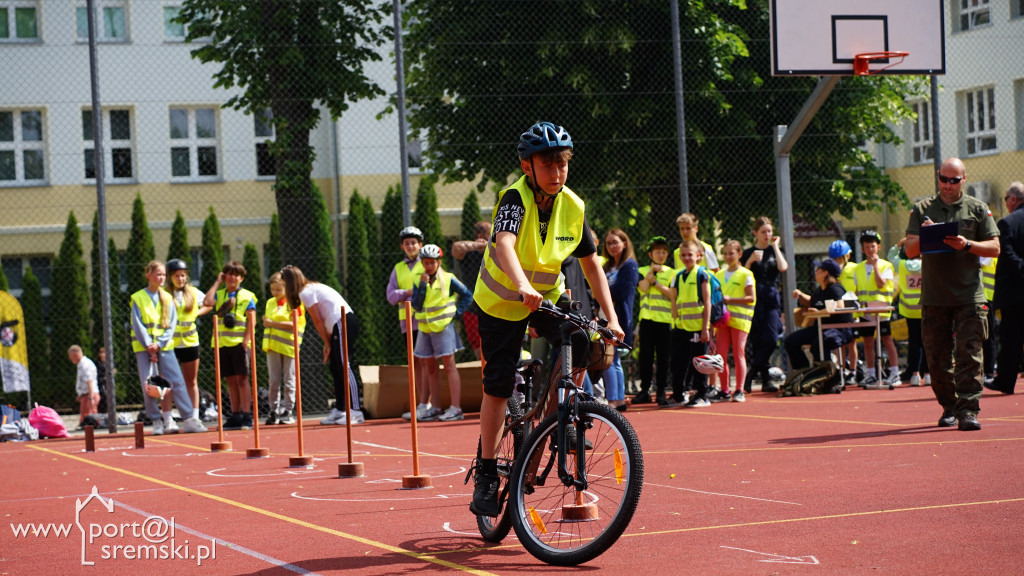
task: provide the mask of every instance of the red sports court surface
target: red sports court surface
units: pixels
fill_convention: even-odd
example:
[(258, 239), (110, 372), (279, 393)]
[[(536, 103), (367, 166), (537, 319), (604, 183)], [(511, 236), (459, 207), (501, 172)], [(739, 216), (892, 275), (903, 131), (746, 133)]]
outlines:
[[(484, 574), (553, 573), (754, 574), (1024, 574), (1024, 413), (1021, 396), (984, 393), (980, 432), (936, 428), (940, 411), (928, 387), (878, 391), (850, 390), (838, 396), (781, 398), (754, 392), (745, 403), (717, 404), (701, 409), (634, 407), (627, 413), (645, 447), (645, 483), (638, 511), (623, 537), (603, 556), (574, 570), (546, 566), (529, 555), (511, 535), (500, 547), (482, 542), (467, 507), (472, 487), (462, 484), (476, 444), (478, 420), (419, 425), (420, 473), (432, 476), (432, 489), (402, 490), (401, 478), (412, 473), (410, 424), (392, 419), (353, 427), (354, 459), (365, 464), (365, 478), (338, 479), (337, 464), (346, 461), (345, 427), (306, 425), (305, 452), (316, 457), (314, 469), (288, 469), (288, 457), (296, 455), (296, 427), (260, 427), (261, 445), (271, 449), (270, 458), (246, 460), (245, 449), (252, 447), (253, 431), (225, 433), (235, 452), (209, 453), (217, 433), (147, 437), (145, 450), (135, 450), (133, 438), (97, 434), (97, 452), (85, 454), (83, 439), (0, 444), (6, 479), (0, 502), (4, 525), (0, 546), (0, 574), (172, 573), (177, 574)], [(165, 558), (139, 559), (148, 544), (168, 546), (154, 551)], [(168, 525), (150, 516), (173, 519), (174, 534), (168, 534)], [(84, 506), (76, 521), (76, 500)]]

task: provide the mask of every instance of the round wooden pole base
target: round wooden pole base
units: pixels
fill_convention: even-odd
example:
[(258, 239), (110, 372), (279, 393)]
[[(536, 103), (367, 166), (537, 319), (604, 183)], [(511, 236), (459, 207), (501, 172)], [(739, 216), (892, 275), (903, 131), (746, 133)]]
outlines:
[(566, 505), (562, 506), (562, 520), (565, 522), (581, 522), (598, 520), (598, 507), (593, 503)]
[(134, 422), (134, 427), (135, 449), (144, 449), (145, 445), (144, 436), (144, 424), (141, 422)]
[(217, 452), (232, 451), (232, 442), (228, 441), (222, 442), (212, 442), (210, 447), (211, 452)]
[(296, 467), (311, 468), (313, 465), (313, 460), (314, 460), (312, 456), (301, 456), (297, 457), (289, 457), (289, 467)]
[(407, 475), (402, 477), (402, 485), (403, 489), (420, 489), (429, 488), (432, 486), (431, 477), (428, 475)]
[(85, 452), (95, 452), (94, 426), (85, 426)]
[(364, 467), (362, 462), (355, 462), (351, 463), (338, 463), (338, 474), (339, 478), (352, 478), (364, 476)]
[(268, 448), (250, 448), (246, 450), (246, 458), (265, 458), (269, 457), (270, 452)]

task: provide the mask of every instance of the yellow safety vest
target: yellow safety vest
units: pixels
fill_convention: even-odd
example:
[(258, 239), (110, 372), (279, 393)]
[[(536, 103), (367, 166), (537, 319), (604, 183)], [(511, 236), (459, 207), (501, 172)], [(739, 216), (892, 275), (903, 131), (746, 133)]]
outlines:
[[(584, 202), (565, 186), (555, 198), (545, 242), (541, 243), (538, 210), (524, 175), (513, 186), (501, 193), (519, 193), (525, 212), (514, 248), (524, 272), (532, 287), (543, 295), (545, 299), (556, 300), (560, 292), (560, 267), (563, 261), (575, 251), (584, 232)], [(517, 321), (526, 318), (531, 311), (521, 303), (517, 287), (500, 266), (495, 256), (496, 244), (492, 241), (488, 246), (474, 291), (474, 300), (485, 313), (504, 320)], [(492, 212), (492, 222), (500, 205), (500, 197)]]
[[(684, 264), (683, 264), (679, 255), (679, 246), (673, 252), (673, 261), (675, 270), (680, 270), (684, 269)], [(705, 260), (705, 256), (707, 251), (713, 251), (712, 247), (708, 244), (698, 239), (703, 248), (706, 251), (700, 255), (701, 257), (697, 264), (699, 264)]]
[(842, 269), (840, 276), (838, 279), (842, 287), (848, 292), (857, 293), (857, 288), (855, 274), (858, 265), (852, 262), (847, 262)]
[[(185, 310), (183, 304), (178, 304), (175, 299), (175, 304), (177, 312), (177, 323), (175, 332), (174, 343), (174, 348), (191, 348), (199, 345), (199, 340), (196, 323), (200, 310), (203, 306), (204, 294), (193, 286), (189, 285), (184, 288), (191, 291), (193, 299), (193, 307), (191, 311)], [(171, 292), (173, 299), (175, 293)]]
[(697, 283), (698, 271), (704, 267), (696, 265), (681, 283), (678, 280), (686, 273), (685, 269), (677, 272), (677, 296), (676, 302), (677, 314), (674, 327), (691, 332), (700, 332), (703, 328), (703, 300), (698, 296)]
[(920, 302), (922, 282), (921, 269), (922, 262), (920, 258), (908, 260), (899, 260), (898, 264), (899, 276), (899, 287), (900, 293), (898, 309), (901, 316), (912, 319), (918, 319), (922, 318)]
[[(396, 264), (394, 268), (396, 275), (397, 284), (399, 289), (410, 290), (413, 288), (414, 284), (418, 282), (420, 277), (425, 271), (421, 262), (418, 258), (412, 268), (409, 268), (407, 261), (404, 260)], [(406, 315), (404, 302), (400, 302), (398, 308), (399, 321), (406, 321)]]
[(421, 310), (415, 311), (415, 317), (419, 325), (420, 332), (431, 333), (437, 333), (443, 331), (447, 325), (451, 323), (456, 313), (456, 295), (451, 289), (452, 274), (439, 268), (434, 282), (427, 285), (425, 298)]
[[(262, 348), (264, 352), (274, 351), (290, 358), (295, 358), (295, 348), (292, 331), (265, 327), (263, 333)], [(292, 307), (282, 298), (280, 305), (277, 298), (272, 297), (266, 304), (264, 317), (275, 322), (291, 322)], [(306, 322), (304, 307), (300, 303), (298, 318), (298, 340), (301, 347), (302, 339)]]
[[(730, 298), (741, 298), (746, 297), (746, 287), (749, 277), (753, 282), (753, 275), (751, 271), (740, 265), (729, 279), (725, 280), (726, 269), (722, 269), (715, 273), (721, 284), (723, 296)], [(725, 304), (729, 311), (730, 315), (727, 325), (731, 328), (749, 333), (751, 328), (755, 303), (748, 304)]]
[[(243, 343), (246, 332), (248, 317), (246, 313), (251, 301), (254, 307), (258, 300), (253, 293), (240, 287), (236, 295), (235, 306), (227, 312), (234, 315), (235, 319), (234, 328), (228, 328), (221, 318), (218, 325), (219, 343), (221, 348), (233, 347)], [(228, 300), (226, 289), (221, 289), (216, 292), (216, 302), (214, 310), (219, 310), (220, 306)], [(213, 345), (213, 341), (211, 336), (211, 348)]]
[[(640, 296), (638, 320), (651, 320), (659, 323), (672, 324), (671, 305), (670, 299), (662, 294), (657, 287), (650, 286), (647, 291), (642, 291), (638, 288)], [(671, 283), (677, 271), (664, 264), (660, 271), (655, 275), (655, 279), (659, 284), (668, 287)], [(638, 269), (639, 276), (642, 280), (650, 270), (650, 266), (645, 266)]]
[[(139, 309), (142, 322), (147, 332), (151, 337), (154, 342), (169, 329), (160, 326), (161, 314), (161, 308), (159, 304), (154, 304), (148, 291), (144, 289), (138, 291), (131, 296), (131, 300), (135, 306)], [(132, 343), (133, 352), (141, 352), (146, 350), (145, 346), (134, 337)], [(172, 350), (174, 347), (174, 340), (172, 337), (161, 350)], [(159, 293), (163, 293), (162, 289)]]
[(998, 258), (994, 257), (990, 259), (989, 264), (981, 267), (983, 290), (984, 296), (987, 302), (991, 302), (993, 298), (995, 283), (995, 271)]
[[(894, 284), (892, 280), (887, 280), (883, 288), (879, 289), (874, 279), (867, 276), (866, 263), (862, 262), (856, 265), (855, 274), (856, 284), (857, 288), (858, 300), (863, 303), (872, 302), (882, 302), (887, 304), (891, 303), (894, 295)], [(880, 274), (884, 269), (893, 270), (892, 264), (883, 259), (879, 259), (875, 266), (874, 274)], [(879, 316), (881, 321), (889, 320), (890, 314), (884, 314)]]

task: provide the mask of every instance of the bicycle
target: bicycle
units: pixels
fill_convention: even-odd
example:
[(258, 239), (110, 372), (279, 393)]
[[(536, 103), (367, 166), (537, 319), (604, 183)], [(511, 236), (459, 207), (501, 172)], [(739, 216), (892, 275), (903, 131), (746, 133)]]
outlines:
[[(485, 540), (499, 543), (513, 529), (524, 547), (537, 558), (552, 565), (570, 566), (589, 561), (606, 551), (618, 538), (629, 524), (639, 502), (643, 480), (643, 456), (636, 434), (629, 422), (615, 409), (599, 403), (574, 384), (573, 375), (584, 369), (573, 369), (570, 334), (579, 329), (590, 337), (597, 335), (625, 347), (610, 331), (597, 323), (545, 301), (538, 310), (561, 321), (562, 342), (557, 371), (553, 370), (536, 404), (532, 401), (532, 380), (540, 360), (520, 361), (516, 369), (523, 378), (509, 402), (498, 454), (501, 511), (497, 517), (478, 516), (478, 527)], [(557, 384), (557, 410), (544, 417), (545, 410), (551, 400), (552, 386)]]

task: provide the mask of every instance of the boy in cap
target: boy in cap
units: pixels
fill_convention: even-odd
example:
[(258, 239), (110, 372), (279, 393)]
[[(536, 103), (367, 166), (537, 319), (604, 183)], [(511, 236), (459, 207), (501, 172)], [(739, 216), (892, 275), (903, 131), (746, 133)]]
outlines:
[[(640, 393), (631, 400), (633, 404), (651, 403), (649, 392), (652, 377), (656, 374), (657, 382), (656, 398), (659, 405), (666, 406), (671, 403), (666, 396), (666, 390), (668, 383), (669, 359), (671, 351), (672, 307), (670, 285), (675, 275), (675, 270), (666, 264), (669, 254), (669, 245), (665, 236), (655, 236), (648, 243), (647, 255), (651, 261), (650, 265), (639, 268), (638, 273), (640, 277), (637, 288), (640, 298), (639, 327), (639, 359), (641, 386)], [(656, 372), (652, 369), (657, 361)]]

